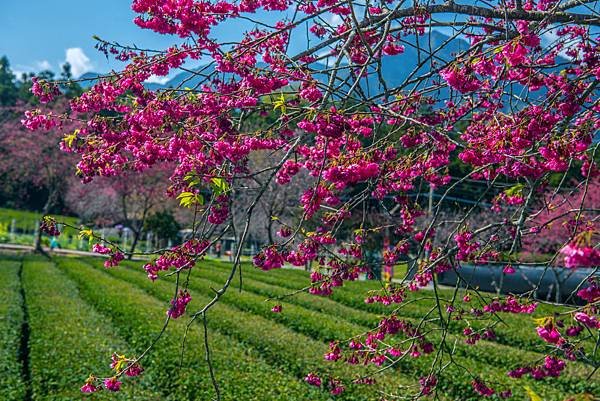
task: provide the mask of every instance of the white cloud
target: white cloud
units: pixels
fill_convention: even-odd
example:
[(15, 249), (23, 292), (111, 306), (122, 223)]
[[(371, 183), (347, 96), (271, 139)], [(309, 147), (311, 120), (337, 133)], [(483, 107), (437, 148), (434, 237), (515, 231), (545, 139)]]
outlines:
[(143, 82), (148, 83), (154, 83), (163, 85), (167, 83), (171, 78), (168, 76), (163, 76), (151, 75), (151, 76)]
[(328, 21), (331, 26), (336, 27), (342, 24), (343, 23), (343, 19), (337, 14), (331, 14)]
[(21, 80), (22, 75), (25, 73), (26, 73), (26, 71), (13, 69), (12, 71), (15, 76), (18, 80)]
[(93, 69), (93, 65), (91, 61), (85, 54), (81, 48), (67, 48), (66, 51), (66, 57), (65, 61), (71, 65), (71, 69), (73, 76), (77, 78), (83, 74), (92, 70)]
[[(332, 54), (330, 50), (324, 50), (316, 54), (318, 61), (316, 62), (327, 67), (333, 67), (337, 61), (339, 54)], [(340, 62), (340, 67), (348, 64), (347, 60), (345, 56), (343, 56)]]
[(52, 70), (52, 66), (50, 62), (46, 60), (41, 60), (43, 61), (37, 61), (35, 64), (35, 69), (38, 70), (43, 71), (48, 70)]

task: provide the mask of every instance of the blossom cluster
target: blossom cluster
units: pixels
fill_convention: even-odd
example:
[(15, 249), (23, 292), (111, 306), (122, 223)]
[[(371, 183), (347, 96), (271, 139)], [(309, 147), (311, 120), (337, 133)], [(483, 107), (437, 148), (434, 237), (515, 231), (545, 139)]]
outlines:
[(103, 255), (107, 255), (109, 256), (107, 260), (105, 260), (104, 265), (107, 268), (115, 267), (119, 265), (122, 260), (124, 260), (124, 254), (120, 251), (106, 246), (99, 243), (95, 243), (92, 247), (92, 251), (99, 254)]
[(171, 301), (172, 306), (167, 312), (168, 316), (174, 319), (181, 317), (185, 313), (187, 305), (191, 300), (191, 296), (187, 290), (181, 290), (176, 298)]
[(113, 392), (119, 392), (123, 383), (118, 379), (124, 374), (129, 377), (135, 377), (140, 375), (143, 371), (143, 369), (137, 361), (116, 353), (114, 353), (111, 358), (110, 368), (114, 371), (114, 375), (103, 379), (101, 379), (93, 375), (89, 376), (80, 390), (84, 393), (94, 393), (103, 389)]
[(60, 234), (60, 230), (58, 229), (56, 219), (53, 218), (49, 216), (44, 216), (41, 221), (39, 229), (43, 232), (51, 236), (59, 236)]
[(190, 269), (194, 267), (197, 259), (203, 257), (207, 252), (209, 245), (208, 241), (199, 241), (195, 239), (192, 239), (170, 249), (169, 252), (165, 252), (152, 262), (145, 264), (143, 269), (148, 273), (148, 278), (153, 281), (157, 279), (159, 271), (167, 271), (173, 267), (177, 270), (184, 269)]
[(522, 367), (512, 370), (508, 373), (509, 377), (515, 378), (519, 378), (524, 375), (529, 374), (532, 378), (536, 380), (540, 380), (546, 377), (557, 377), (561, 374), (564, 369), (566, 365), (564, 361), (555, 357), (551, 356), (546, 356), (543, 364), (537, 366), (529, 367)]
[(329, 377), (329, 378), (325, 380), (320, 377), (316, 374), (311, 372), (312, 373), (308, 373), (304, 380), (310, 385), (317, 387), (323, 387), (329, 390), (330, 394), (334, 395), (338, 395), (344, 392), (345, 387), (340, 380), (333, 377)]
[(573, 244), (569, 244), (562, 248), (560, 252), (564, 257), (564, 263), (567, 268), (590, 267), (595, 267), (600, 266), (600, 249), (594, 248), (589, 246), (581, 247)]

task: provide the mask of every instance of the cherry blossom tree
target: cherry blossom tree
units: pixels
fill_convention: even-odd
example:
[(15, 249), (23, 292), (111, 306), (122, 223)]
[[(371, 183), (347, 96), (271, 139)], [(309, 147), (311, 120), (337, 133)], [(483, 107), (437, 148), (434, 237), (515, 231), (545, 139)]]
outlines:
[[(41, 202), (43, 206), (42, 211), (44, 215), (50, 213), (54, 207), (59, 206), (69, 185), (69, 177), (75, 174), (75, 159), (74, 155), (59, 151), (59, 145), (63, 136), (63, 131), (75, 130), (75, 125), (69, 121), (63, 121), (59, 126), (55, 126), (47, 132), (31, 132), (24, 127), (21, 122), (22, 114), (31, 106), (22, 104), (3, 109), (4, 119), (0, 127), (0, 173), (6, 183), (10, 183), (14, 188), (29, 186), (39, 189), (37, 194), (46, 198)], [(36, 250), (41, 251), (41, 231), (38, 230), (34, 246)], [(55, 110), (64, 110), (66, 105), (64, 99), (52, 105)]]
[(130, 258), (134, 253), (143, 231), (147, 219), (155, 212), (166, 210), (173, 207), (174, 201), (169, 202), (164, 199), (169, 186), (167, 165), (156, 166), (150, 171), (144, 173), (134, 172), (112, 177), (103, 177), (88, 184), (71, 184), (66, 196), (67, 203), (71, 209), (79, 215), (84, 221), (102, 225), (111, 224), (121, 224), (131, 230), (133, 236), (127, 253)]
[[(237, 244), (229, 277), (207, 305), (195, 311), (186, 310), (192, 294), (183, 284), (177, 286), (167, 320), (188, 316), (190, 324), (199, 319), (205, 326), (210, 311), (228, 289), (241, 264), (242, 249), (262, 200), (273, 182), (285, 188), (301, 172), (312, 178), (296, 201), (301, 215), (253, 258), (254, 266), (264, 270), (315, 263), (308, 293), (325, 296), (370, 270), (367, 253), (386, 231), (391, 239), (384, 257), (387, 265), (406, 258), (417, 273), (367, 296), (366, 301), (390, 305), (388, 314), (371, 331), (332, 343), (326, 360), (372, 366), (374, 375), (406, 359), (433, 355), (430, 370), (405, 397), (418, 398), (435, 392), (449, 365), (464, 370), (455, 360), (445, 335), (451, 324), (462, 324), (469, 345), (493, 336), (493, 328), (507, 314), (533, 314), (539, 303), (528, 296), (495, 297), (477, 292), (482, 307), (471, 307), (469, 296), (444, 299), (438, 295), (436, 275), (452, 269), (460, 274), (462, 263), (501, 263), (500, 255), (517, 263), (524, 238), (531, 233), (532, 221), (549, 206), (539, 200), (540, 189), (556, 174), (580, 170), (584, 199), (596, 183), (598, 145), (592, 141), (600, 125), (598, 86), (600, 79), (599, 15), (596, 1), (550, 0), (455, 2), (252, 0), (207, 2), (188, 0), (133, 0), (136, 25), (174, 38), (169, 49), (139, 49), (101, 40), (97, 48), (129, 63), (124, 69), (107, 75), (70, 104), (70, 114), (29, 113), (25, 122), (27, 127), (53, 126), (67, 120), (80, 121), (78, 130), (66, 136), (62, 148), (80, 155), (77, 169), (85, 181), (146, 170), (160, 162), (172, 162), (170, 195), (195, 213), (192, 238), (144, 266), (150, 279), (191, 272), (213, 243), (226, 235), (234, 235)], [(596, 354), (587, 354), (579, 346), (584, 328), (598, 342), (598, 319), (600, 251), (592, 233), (598, 231), (595, 217), (571, 227), (558, 254), (567, 268), (590, 270), (574, 295), (587, 303), (584, 307), (572, 307), (560, 319), (552, 316), (532, 324), (546, 355), (542, 361), (525, 361), (507, 373), (512, 377), (530, 376), (538, 379), (561, 375), (571, 360), (583, 361), (593, 376), (600, 362)], [(400, 316), (407, 292), (421, 292), (433, 287), (436, 316), (425, 316), (416, 324)], [(471, 179), (485, 182), (458, 218), (444, 219), (444, 205), (454, 189)], [(143, 83), (153, 75), (164, 76), (181, 69), (190, 75), (178, 88), (148, 90)], [(321, 372), (307, 372), (306, 382), (339, 395), (350, 378), (327, 377)], [(510, 390), (486, 382), (473, 371), (472, 390), (482, 396), (510, 397)], [(140, 364), (146, 353), (117, 364), (105, 387)], [(32, 89), (42, 101), (50, 101), (58, 90), (57, 83), (37, 81)], [(252, 25), (235, 40), (220, 41), (216, 32), (249, 21)], [(499, 217), (482, 226), (468, 224), (486, 203)], [(252, 158), (265, 151), (277, 155), (265, 166), (252, 165)], [(97, 252), (123, 256), (115, 244), (96, 244)], [(247, 180), (261, 176), (258, 184), (240, 206), (239, 193), (248, 193)], [(245, 121), (271, 115), (264, 127), (248, 129)], [(94, 375), (81, 390), (93, 392), (103, 385)], [(476, 319), (486, 327), (474, 333), (468, 319)], [(437, 195), (425, 209), (420, 199), (428, 193)], [(437, 238), (436, 226), (445, 225), (445, 237)], [(458, 166), (463, 175), (452, 177), (449, 169)], [(417, 227), (417, 220), (425, 216), (425, 227)], [(393, 398), (398, 389), (382, 389)], [(195, 62), (204, 64), (199, 70), (188, 67)], [(210, 373), (220, 396), (209, 357)], [(598, 213), (595, 205), (585, 212)], [(85, 233), (99, 242), (94, 232)]]
[[(236, 220), (236, 225), (242, 225), (246, 216), (245, 211), (253, 202), (255, 198), (255, 192), (265, 189), (259, 200), (249, 228), (248, 237), (263, 244), (272, 244), (283, 237), (278, 236), (277, 232), (284, 232), (299, 221), (302, 213), (297, 201), (305, 189), (312, 183), (313, 179), (306, 174), (297, 175), (294, 180), (284, 185), (280, 185), (274, 180), (269, 179), (269, 170), (273, 163), (284, 155), (277, 152), (258, 152), (250, 158), (249, 167), (252, 171), (261, 172), (247, 179), (240, 190), (236, 191), (234, 202), (238, 207), (233, 212), (232, 218)], [(265, 187), (264, 180), (270, 180)]]
[(597, 176), (589, 181), (576, 182), (571, 187), (565, 187), (563, 191), (547, 190), (539, 198), (538, 203), (543, 201), (544, 205), (538, 213), (530, 219), (530, 227), (525, 243), (524, 250), (552, 255), (564, 247), (566, 241), (575, 231), (588, 229), (594, 243), (600, 242), (599, 233), (594, 228), (599, 216), (597, 209), (600, 205), (600, 177)]

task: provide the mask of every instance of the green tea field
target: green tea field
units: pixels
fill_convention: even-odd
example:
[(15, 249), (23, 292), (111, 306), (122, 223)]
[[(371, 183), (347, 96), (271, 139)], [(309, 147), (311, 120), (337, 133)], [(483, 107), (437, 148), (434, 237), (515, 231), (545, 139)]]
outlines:
[[(139, 377), (125, 379), (120, 393), (81, 394), (79, 388), (89, 374), (109, 375), (110, 355), (115, 352), (132, 356), (143, 351), (162, 328), (174, 287), (170, 279), (148, 280), (140, 262), (128, 262), (117, 268), (104, 269), (102, 259), (57, 257), (51, 261), (38, 256), (2, 256), (0, 263), (0, 401), (103, 400), (211, 400), (214, 394), (205, 358), (202, 325), (194, 324), (189, 332), (182, 358), (181, 347), (187, 321), (186, 316), (171, 322), (165, 335), (143, 363), (144, 373)], [(426, 375), (434, 356), (406, 359), (378, 377), (375, 386), (349, 385), (346, 392), (336, 397), (306, 384), (302, 379), (311, 371), (352, 379), (363, 369), (324, 360), (323, 356), (332, 340), (343, 340), (375, 326), (386, 306), (364, 303), (364, 293), (379, 284), (372, 282), (356, 282), (337, 289), (329, 299), (302, 293), (284, 299), (282, 313), (271, 313), (272, 302), (264, 302), (269, 297), (285, 295), (308, 285), (307, 272), (289, 269), (264, 272), (244, 264), (242, 292), (237, 281), (208, 315), (209, 337), (213, 361), (223, 400), (250, 401), (286, 400), (380, 400), (384, 395), (378, 390), (393, 389), (397, 395), (414, 390), (420, 376)], [(542, 356), (543, 346), (537, 337), (532, 316), (503, 316), (510, 324), (496, 326), (496, 341), (482, 341), (474, 346), (465, 344), (461, 325), (452, 326), (449, 342), (453, 344), (455, 365), (448, 368), (439, 380), (440, 398), (450, 400), (480, 400), (469, 384), (473, 377), (480, 377), (503, 388), (512, 388), (515, 400), (529, 400), (524, 386), (528, 386), (545, 400), (564, 400), (575, 394), (600, 394), (600, 382), (586, 379), (593, 369), (581, 363), (569, 364), (565, 374), (554, 380), (511, 379), (505, 374), (510, 368), (536, 361)], [(224, 262), (202, 261), (193, 270), (189, 284), (192, 300), (187, 310), (193, 311), (205, 304), (226, 279), (228, 266)], [(406, 319), (414, 319), (427, 313), (434, 305), (424, 292), (413, 296), (401, 313)], [(555, 310), (544, 304), (533, 317), (546, 316)], [(430, 334), (435, 345), (436, 332)]]

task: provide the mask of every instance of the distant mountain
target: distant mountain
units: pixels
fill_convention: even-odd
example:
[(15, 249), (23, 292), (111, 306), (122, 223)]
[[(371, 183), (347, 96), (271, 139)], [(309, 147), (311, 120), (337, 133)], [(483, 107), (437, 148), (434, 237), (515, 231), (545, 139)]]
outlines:
[[(418, 46), (421, 51), (421, 57), (427, 57), (422, 52), (430, 48), (434, 51), (446, 42), (445, 46), (435, 54), (435, 58), (439, 65), (452, 60), (456, 54), (469, 48), (469, 43), (463, 39), (451, 38), (435, 30), (429, 35), (419, 36), (418, 41), (413, 36), (408, 40), (403, 54), (395, 56), (383, 56), (382, 61), (382, 75), (389, 87), (400, 86), (420, 63)], [(192, 76), (187, 72), (181, 72), (163, 85), (157, 84), (147, 84), (157, 88), (195, 87), (202, 82), (203, 76)], [(210, 74), (214, 72), (214, 66), (205, 66), (194, 70), (202, 74)], [(369, 87), (374, 88), (379, 87), (378, 78), (373, 74), (367, 80)], [(431, 63), (426, 63), (416, 71), (417, 76), (430, 71)], [(313, 63), (310, 67), (317, 71), (328, 69), (324, 64)], [(346, 79), (348, 71), (340, 71), (339, 79)], [(328, 78), (323, 74), (317, 74), (324, 83)], [(258, 67), (267, 65), (258, 62)]]
[[(456, 55), (470, 48), (469, 42), (460, 38), (451, 37), (437, 31), (430, 32), (432, 33), (417, 37), (413, 36), (405, 38), (404, 53), (394, 56), (384, 56), (381, 60), (381, 74), (388, 88), (399, 87), (409, 79), (417, 78), (429, 72), (433, 66), (429, 56), (429, 52), (433, 52), (434, 69), (453, 60)], [(204, 80), (204, 76), (214, 73), (214, 65), (195, 68), (194, 73), (186, 72), (180, 72), (164, 84), (156, 83), (145, 83), (146, 87), (151, 90), (170, 88), (197, 88)], [(361, 86), (368, 95), (375, 95), (383, 91), (378, 75), (374, 71), (374, 67), (370, 67), (368, 71), (368, 77), (361, 82)], [(328, 82), (328, 75), (318, 71), (326, 71), (328, 67), (323, 64), (313, 63), (309, 67), (316, 71), (315, 77), (324, 84)], [(88, 72), (79, 78), (89, 80), (81, 83), (83, 87), (88, 88), (96, 82), (97, 73)], [(338, 84), (348, 78), (349, 70), (341, 69), (338, 75)], [(448, 88), (442, 88), (437, 96), (440, 100), (448, 96)], [(524, 89), (521, 85), (513, 84), (512, 89), (516, 94)], [(258, 63), (259, 67), (269, 68), (263, 63)], [(543, 91), (538, 91), (536, 95), (543, 96)], [(567, 60), (558, 60), (559, 65)], [(404, 89), (410, 89), (414, 86), (409, 85)], [(352, 82), (344, 87), (348, 89)]]
[[(416, 47), (406, 44), (404, 53), (396, 56), (384, 56), (382, 60), (382, 73), (389, 86), (394, 87), (400, 85), (419, 64), (419, 52)], [(450, 41), (435, 56), (439, 62), (446, 62), (452, 60), (455, 54), (468, 48), (469, 44), (464, 40), (449, 37), (435, 30), (429, 35), (420, 36), (417, 43), (416, 38), (411, 37), (408, 42), (424, 51), (430, 47), (434, 50), (446, 42)], [(203, 81), (204, 77), (186, 72), (180, 72), (164, 84), (156, 83), (145, 83), (146, 87), (153, 90), (167, 88), (185, 87), (192, 88), (197, 86)], [(84, 81), (80, 83), (83, 88), (90, 88), (97, 80), (99, 73), (88, 72), (77, 78)], [(214, 66), (202, 66), (193, 70), (199, 74), (208, 75), (214, 72)], [(430, 64), (426, 63), (416, 72), (420, 74), (429, 71)], [(371, 87), (378, 86), (377, 78), (374, 76), (367, 79)], [(310, 66), (316, 70), (326, 70), (326, 65), (315, 63)], [(262, 62), (257, 65), (267, 67)], [(327, 80), (324, 76), (319, 79)], [(344, 80), (343, 74), (339, 76)]]
[[(417, 37), (412, 36), (404, 39), (404, 53), (394, 56), (382, 56), (381, 61), (381, 76), (388, 89), (400, 87), (408, 80), (418, 78), (431, 71), (432, 65), (430, 58), (430, 51), (433, 55), (433, 67), (436, 68), (453, 60), (457, 54), (469, 48), (469, 43), (463, 39), (451, 38), (437, 31), (433, 31), (429, 34)], [(384, 88), (381, 84), (379, 74), (377, 74), (374, 65), (368, 68), (368, 77), (361, 81), (361, 87), (369, 97), (383, 92)], [(345, 80), (349, 72), (348, 70), (340, 70), (338, 82)], [(322, 75), (319, 79), (325, 81), (328, 76)], [(350, 80), (350, 84), (345, 86), (346, 90), (354, 82)], [(406, 89), (411, 89), (415, 85), (407, 85)], [(320, 69), (327, 69), (324, 65)], [(445, 96), (447, 91), (443, 90)]]
[(99, 75), (101, 75), (102, 74), (91, 72), (87, 72), (80, 76), (80, 77), (76, 79), (82, 81), (78, 83), (80, 84), (80, 86), (87, 89), (88, 88), (94, 85), (97, 81)]

